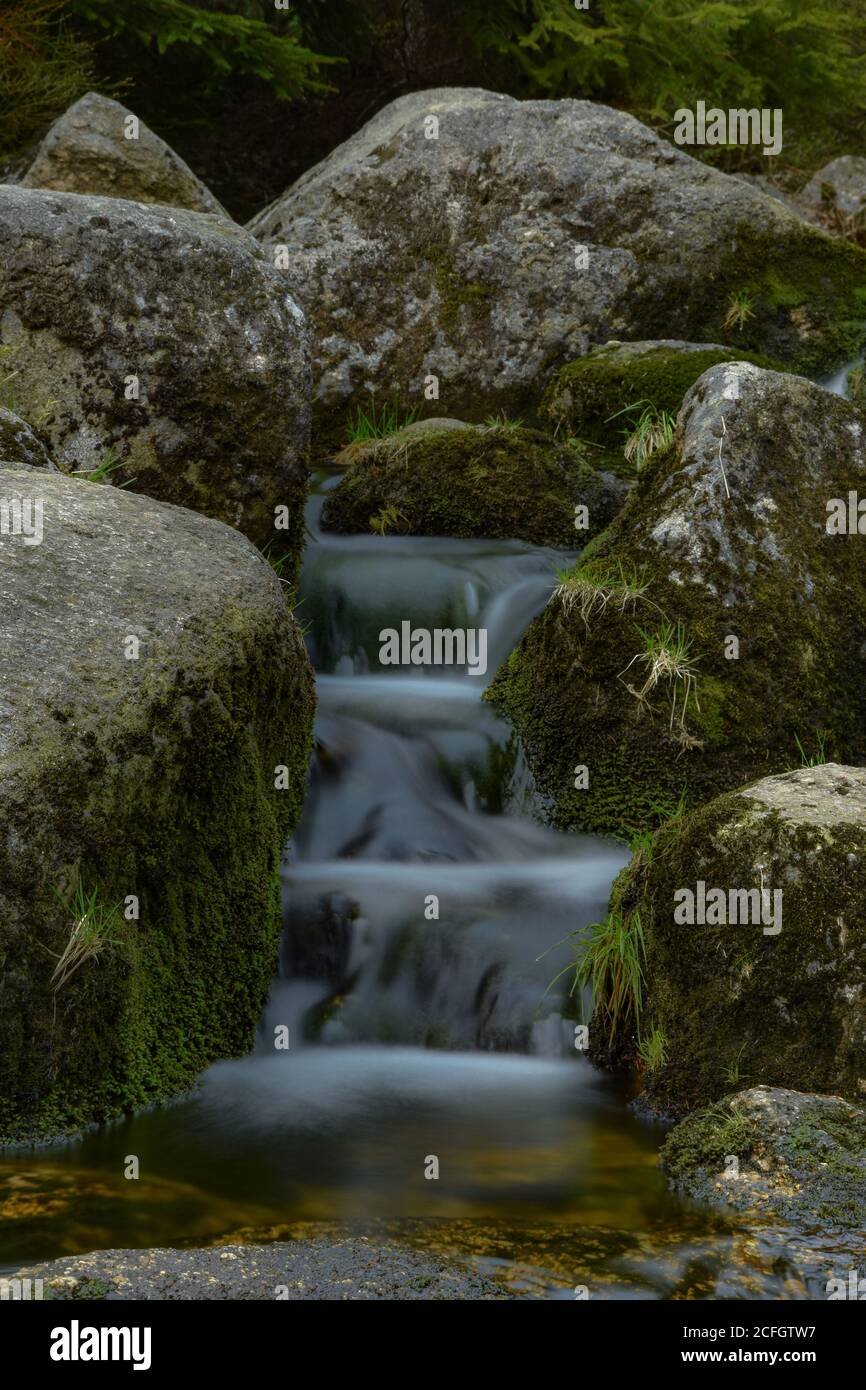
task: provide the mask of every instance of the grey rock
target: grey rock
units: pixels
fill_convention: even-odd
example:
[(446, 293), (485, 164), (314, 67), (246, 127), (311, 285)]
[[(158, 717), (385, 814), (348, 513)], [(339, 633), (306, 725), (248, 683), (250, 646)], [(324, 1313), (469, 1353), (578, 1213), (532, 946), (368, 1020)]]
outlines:
[[(302, 799), (313, 703), (311, 674), (302, 639), (272, 567), (240, 533), (216, 521), (121, 490), (35, 469), (2, 466), (0, 484), (4, 516), (20, 515), (29, 525), (0, 529), (0, 1003), (0, 1143), (51, 1136), (179, 1091), (212, 1059), (247, 1050), (275, 967), (280, 921), (277, 865)], [(51, 976), (83, 920), (101, 948), (63, 982)], [(274, 791), (276, 765), (289, 768), (289, 790)], [(75, 907), (77, 889), (97, 896), (95, 909)], [(122, 915), (130, 895), (138, 899), (138, 919)]]
[(46, 1296), (53, 1299), (327, 1301), (451, 1301), (508, 1299), (514, 1297), (506, 1287), (466, 1266), (447, 1262), (409, 1247), (375, 1242), (362, 1236), (339, 1239), (313, 1239), (257, 1245), (226, 1245), (197, 1249), (105, 1250), (82, 1256), (67, 1257), (19, 1271), (14, 1278), (43, 1278)]
[[(866, 1235), (866, 1203), (862, 1200), (866, 1175), (866, 1111), (837, 1097), (766, 1086), (756, 1086), (729, 1096), (714, 1106), (693, 1112), (670, 1134), (662, 1150), (662, 1161), (678, 1188), (697, 1200), (770, 1215), (798, 1226), (821, 1232), (828, 1252), (836, 1233), (850, 1231)], [(730, 1154), (721, 1154), (727, 1143)]]
[[(551, 371), (611, 338), (678, 337), (698, 342), (730, 338), (739, 348), (758, 349), (803, 366), (841, 355), (853, 346), (854, 284), (866, 282), (866, 255), (829, 238), (762, 191), (690, 158), (627, 114), (583, 100), (523, 101), (479, 89), (444, 88), (414, 93), (395, 100), (249, 224), (269, 248), (287, 247), (287, 282), (310, 316), (315, 332), (316, 397), (326, 428), (330, 413), (373, 392), (382, 400), (395, 390), (407, 400), (421, 400), (426, 375), (437, 375), (446, 413), (476, 421), (501, 408), (517, 414), (536, 403)], [(756, 290), (754, 319), (732, 336), (723, 325), (732, 294), (748, 283)], [(425, 120), (439, 121), (438, 139), (425, 138)], [(579, 269), (579, 247), (588, 247), (589, 265)]]
[[(258, 540), (274, 538), (274, 506), (287, 505), (291, 514), (290, 538), (299, 550), (303, 531), (302, 510), (306, 492), (310, 377), (304, 318), (257, 243), (239, 228), (210, 216), (119, 200), (0, 186), (0, 341), (10, 349), (2, 363), (15, 373), (15, 392), (27, 414), (39, 411), (43, 433), (56, 463), (67, 470), (94, 470), (111, 448), (124, 467), (111, 480), (133, 482), (138, 491), (216, 516)], [(129, 377), (138, 378), (139, 399), (126, 399)]]
[[(129, 110), (116, 101), (93, 92), (85, 94), (54, 123), (45, 136), (32, 163), (20, 181), (25, 187), (115, 197), (181, 208), (228, 218), (228, 214), (205, 186), (177, 154)], [(129, 120), (139, 121), (137, 138), (126, 138)]]
[(56, 471), (45, 446), (37, 436), (29, 424), (11, 411), (0, 407), (0, 463), (25, 465), (29, 467)]
[(834, 159), (820, 169), (798, 194), (799, 200), (815, 210), (826, 210), (833, 207), (846, 216), (857, 216), (866, 211), (866, 157), (847, 155)]

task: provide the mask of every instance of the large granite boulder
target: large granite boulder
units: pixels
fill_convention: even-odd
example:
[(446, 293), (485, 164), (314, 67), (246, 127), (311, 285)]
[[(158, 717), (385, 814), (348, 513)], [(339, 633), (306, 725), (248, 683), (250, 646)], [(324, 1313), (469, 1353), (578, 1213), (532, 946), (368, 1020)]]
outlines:
[(820, 750), (849, 763), (866, 762), (866, 567), (863, 559), (864, 535), (849, 532), (850, 494), (866, 493), (866, 418), (854, 405), (802, 378), (738, 363), (713, 367), (691, 387), (680, 410), (674, 443), (651, 458), (611, 527), (587, 547), (486, 692), (510, 715), (523, 739), (536, 780), (558, 825), (623, 835), (658, 824), (685, 799), (689, 808), (757, 777), (791, 768)]
[(116, 101), (92, 92), (86, 94), (55, 121), (41, 142), (32, 164), (20, 180), (25, 187), (114, 197), (164, 205), (227, 217), (225, 210), (181, 158), (129, 110)]
[(866, 158), (861, 156), (845, 155), (831, 161), (816, 172), (798, 196), (805, 205), (814, 211), (827, 213), (835, 210), (845, 218), (859, 218), (866, 213)]
[(248, 1050), (274, 968), (281, 922), (278, 873), (283, 846), (299, 812), (310, 739), (312, 679), (303, 644), (272, 566), (237, 531), (189, 511), (40, 469), (1, 465), (0, 526), (0, 1037), (0, 1142), (54, 1135), (178, 1092), (212, 1059)]
[[(727, 794), (661, 828), (614, 884), (610, 908), (629, 926), (640, 920), (645, 952), (641, 1037), (656, 1036), (664, 1063), (650, 1073), (648, 1091), (656, 1106), (682, 1113), (750, 1084), (836, 1094), (856, 1101), (866, 1095), (866, 768), (830, 763), (773, 776)], [(628, 1051), (628, 1039), (618, 1037), (613, 1052)]]
[(803, 369), (849, 355), (862, 339), (866, 300), (866, 252), (828, 236), (758, 189), (698, 162), (623, 112), (582, 100), (524, 101), (478, 89), (447, 88), (411, 93), (392, 102), (249, 224), (285, 268), (286, 283), (309, 314), (315, 334), (314, 374), (323, 430), (332, 426), (335, 412), (372, 391), (382, 400), (395, 391), (407, 402), (423, 402), (427, 377), (438, 377), (440, 412), (478, 422), (500, 407), (515, 415), (537, 404), (546, 379), (555, 369), (610, 339), (673, 337), (766, 352)]
[(258, 540), (274, 539), (275, 507), (287, 507), (289, 524), (281, 533), (300, 550), (307, 479), (310, 376), (304, 320), (280, 276), (248, 233), (220, 219), (121, 200), (7, 187), (0, 187), (0, 341), (6, 348), (1, 367), (11, 375), (17, 412), (29, 420), (35, 416), (56, 464), (67, 470), (92, 471), (109, 457), (121, 465), (110, 480), (133, 482), (138, 491), (215, 516)]

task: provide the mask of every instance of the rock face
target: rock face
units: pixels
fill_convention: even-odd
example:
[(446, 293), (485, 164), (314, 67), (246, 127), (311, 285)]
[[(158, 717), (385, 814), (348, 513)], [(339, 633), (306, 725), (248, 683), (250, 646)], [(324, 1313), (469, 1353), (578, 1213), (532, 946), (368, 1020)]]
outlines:
[(11, 411), (0, 407), (0, 463), (17, 464), (35, 468), (41, 468), (56, 472), (46, 448), (29, 424)]
[(55, 462), (65, 470), (93, 470), (111, 453), (123, 466), (111, 479), (134, 480), (138, 491), (218, 517), (257, 540), (274, 539), (275, 506), (288, 507), (290, 540), (300, 551), (306, 490), (309, 419), (309, 365), (303, 316), (252, 237), (219, 219), (106, 198), (1, 187), (0, 192), (0, 338), (7, 349), (2, 366), (13, 373), (17, 408), (29, 419), (35, 412)]
[(611, 906), (625, 917), (638, 912), (645, 942), (645, 1004), (641, 1033), (659, 1029), (666, 1042), (666, 1064), (651, 1075), (649, 1093), (660, 1105), (681, 1112), (717, 1099), (744, 1078), (757, 1084), (834, 1093), (856, 1100), (866, 1094), (866, 920), (862, 906), (866, 889), (866, 768), (825, 764), (772, 777), (727, 794), (661, 829), (615, 884)]
[[(112, 197), (159, 204), (227, 217), (225, 210), (181, 158), (169, 146), (121, 104), (91, 91), (81, 98), (51, 126), (21, 182), (25, 187)], [(137, 132), (131, 139), (126, 132)]]
[(662, 1150), (662, 1164), (678, 1187), (694, 1198), (743, 1210), (766, 1211), (784, 1220), (827, 1233), (840, 1229), (866, 1231), (866, 1208), (862, 1199), (866, 1177), (866, 1112), (837, 1098), (759, 1085), (729, 1097), (714, 1106), (691, 1114), (670, 1133)]
[[(384, 529), (406, 534), (463, 537), (512, 537), (538, 544), (573, 548), (607, 526), (626, 495), (626, 486), (612, 474), (597, 473), (580, 449), (557, 443), (537, 431), (513, 425), (450, 428), (443, 422), (416, 422), (386, 438), (351, 444), (335, 460), (348, 468), (336, 491), (329, 493), (322, 514), (322, 528), (347, 533)], [(576, 531), (576, 507), (587, 508), (580, 521), (588, 524)]]
[[(238, 1054), (249, 1048), (276, 960), (280, 921), (278, 873), (282, 848), (300, 809), (312, 714), (312, 680), (303, 644), (273, 569), (239, 533), (212, 520), (120, 490), (33, 469), (0, 467), (0, 518), (20, 516), (28, 525), (0, 528), (0, 1076), (0, 1142), (55, 1135), (179, 1091), (214, 1057)], [(276, 766), (288, 768), (288, 790), (274, 790)]]
[(802, 190), (799, 197), (806, 205), (817, 210), (828, 210), (835, 209), (845, 217), (856, 217), (866, 211), (866, 158), (846, 155), (835, 159), (820, 169)]
[[(393, 102), (251, 222), (251, 229), (272, 248), (285, 246), (288, 285), (310, 315), (314, 330), (316, 395), (325, 428), (331, 413), (372, 391), (382, 400), (396, 390), (406, 402), (422, 401), (427, 376), (439, 378), (442, 412), (478, 422), (500, 407), (514, 414), (536, 405), (549, 373), (611, 338), (645, 338), (666, 335), (766, 352), (804, 367), (847, 355), (861, 339), (866, 295), (866, 253), (823, 234), (759, 190), (697, 162), (624, 113), (585, 101), (523, 101), (477, 89), (446, 88), (414, 93)], [(747, 294), (753, 315), (740, 330), (724, 328), (734, 294)]]
[(18, 1272), (14, 1278), (44, 1279), (46, 1296), (61, 1300), (273, 1300), (404, 1301), (506, 1299), (513, 1297), (504, 1285), (457, 1263), (449, 1263), (411, 1248), (359, 1238), (298, 1240), (255, 1245), (227, 1245), (195, 1249), (105, 1250), (82, 1256), (67, 1257)]
[[(833, 499), (847, 512), (850, 491), (866, 491), (866, 418), (856, 407), (803, 379), (739, 363), (711, 368), (691, 387), (679, 415), (674, 445), (651, 459), (613, 524), (586, 551), (496, 677), (486, 696), (504, 707), (522, 736), (539, 789), (550, 798), (556, 824), (622, 835), (658, 823), (675, 809), (684, 793), (689, 808), (757, 777), (791, 768), (820, 748), (852, 764), (866, 760), (863, 650), (866, 642), (866, 585), (861, 534), (827, 534)], [(588, 779), (574, 777), (577, 766), (588, 768)]]

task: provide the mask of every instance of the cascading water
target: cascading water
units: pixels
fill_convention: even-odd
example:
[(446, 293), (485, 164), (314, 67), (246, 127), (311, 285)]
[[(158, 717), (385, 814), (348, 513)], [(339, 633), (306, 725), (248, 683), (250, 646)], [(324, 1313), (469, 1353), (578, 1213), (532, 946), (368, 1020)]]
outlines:
[[(547, 988), (572, 955), (566, 939), (603, 914), (613, 878), (629, 856), (625, 847), (586, 836), (558, 834), (532, 819), (533, 788), (508, 729), (480, 699), (484, 685), (548, 597), (564, 554), (515, 542), (326, 536), (317, 529), (321, 495), (313, 499), (300, 609), (318, 674), (317, 747), (304, 814), (284, 869), (284, 931), (280, 966), (251, 1056), (211, 1066), (194, 1092), (176, 1102), (96, 1130), (72, 1145), (0, 1161), (0, 1272), (37, 1259), (96, 1248), (272, 1238), (351, 1223), (477, 1264), (533, 1296), (568, 1298), (580, 1284), (602, 1297), (778, 1297), (805, 1292), (819, 1272), (798, 1266), (791, 1233), (699, 1209), (671, 1194), (656, 1164), (662, 1130), (630, 1112), (621, 1083), (597, 1072), (576, 1051), (568, 974)], [(379, 632), (408, 618), (415, 627), (484, 627), (489, 637), (487, 674), (379, 667)], [(141, 1180), (125, 1183), (117, 1155), (137, 1155)], [(439, 1161), (439, 1179), (424, 1177), (431, 1155)]]

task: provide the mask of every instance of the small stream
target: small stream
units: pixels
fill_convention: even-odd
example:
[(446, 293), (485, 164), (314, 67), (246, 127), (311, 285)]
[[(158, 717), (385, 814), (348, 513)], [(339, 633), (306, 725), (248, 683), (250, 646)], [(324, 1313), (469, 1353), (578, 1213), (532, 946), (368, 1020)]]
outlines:
[[(532, 1297), (573, 1298), (576, 1284), (601, 1297), (804, 1297), (822, 1276), (813, 1259), (801, 1261), (791, 1233), (701, 1209), (670, 1194), (656, 1161), (664, 1129), (635, 1116), (624, 1083), (595, 1071), (576, 1050), (568, 979), (547, 987), (572, 954), (562, 940), (604, 914), (612, 879), (629, 858), (624, 846), (595, 837), (558, 834), (539, 823), (534, 791), (511, 732), (481, 700), (482, 689), (548, 596), (567, 555), (517, 542), (326, 536), (317, 527), (323, 492), (337, 480), (324, 476), (309, 508), (310, 533), (299, 608), (318, 675), (317, 748), (304, 815), (283, 867), (284, 931), (279, 968), (251, 1056), (211, 1066), (194, 1092), (179, 1100), (96, 1130), (74, 1143), (0, 1160), (0, 1270), (94, 1248), (274, 1239), (357, 1227), (472, 1261)], [(379, 666), (379, 632), (408, 618), (415, 627), (484, 627), (489, 633), (488, 673)], [(141, 1177), (128, 1182), (122, 1168), (127, 1154), (139, 1156)], [(827, 1266), (849, 1257), (827, 1242)], [(278, 1029), (288, 1029), (289, 1048), (274, 1048)], [(431, 1156), (438, 1158), (439, 1179), (424, 1177)]]

